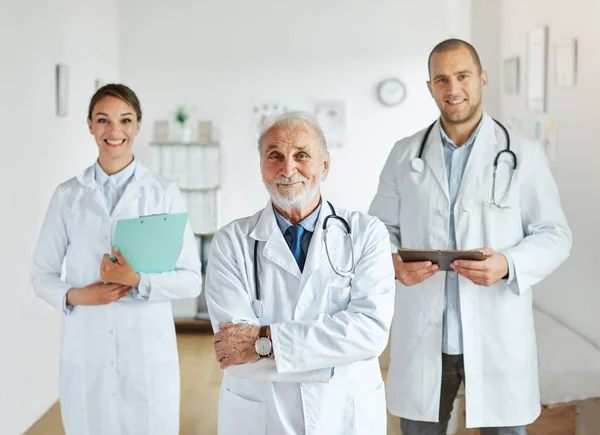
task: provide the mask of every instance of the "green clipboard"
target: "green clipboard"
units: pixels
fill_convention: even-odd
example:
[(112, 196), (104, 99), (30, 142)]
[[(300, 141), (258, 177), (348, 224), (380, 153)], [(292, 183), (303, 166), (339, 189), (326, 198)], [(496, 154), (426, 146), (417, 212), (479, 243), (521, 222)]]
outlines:
[[(141, 273), (159, 273), (174, 270), (182, 247), (184, 233), (188, 219), (188, 213), (181, 213), (177, 214), (165, 214), (142, 216), (138, 218), (118, 220), (113, 239), (113, 247), (117, 247), (136, 272)], [(114, 260), (114, 254), (110, 257)]]

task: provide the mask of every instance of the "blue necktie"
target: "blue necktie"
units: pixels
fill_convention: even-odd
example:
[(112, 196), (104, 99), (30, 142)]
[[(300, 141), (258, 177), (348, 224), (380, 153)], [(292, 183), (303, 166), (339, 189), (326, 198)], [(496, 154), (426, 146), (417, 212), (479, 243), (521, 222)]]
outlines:
[(288, 227), (287, 231), (292, 238), (292, 242), (290, 248), (295, 259), (301, 271), (302, 271), (305, 263), (305, 257), (302, 251), (301, 245), (302, 237), (305, 231), (305, 229), (300, 225), (299, 224)]

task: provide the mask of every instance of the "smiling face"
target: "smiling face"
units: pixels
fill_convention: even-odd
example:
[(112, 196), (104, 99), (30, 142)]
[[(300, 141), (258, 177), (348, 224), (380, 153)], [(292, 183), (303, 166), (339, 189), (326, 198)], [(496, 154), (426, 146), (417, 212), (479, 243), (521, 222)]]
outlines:
[(430, 64), (430, 79), (427, 83), (430, 92), (440, 110), (443, 120), (448, 124), (468, 124), (480, 118), (482, 114), (482, 89), (487, 83), (487, 74), (477, 66), (470, 51), (465, 46), (461, 46), (455, 50), (432, 53)]
[(297, 210), (309, 210), (315, 208), (320, 199), (320, 183), (326, 179), (329, 167), (329, 152), (322, 153), (320, 139), (316, 133), (301, 126), (290, 128), (274, 127), (263, 136), (261, 151), (261, 167), (263, 181), (276, 207), (284, 211)]
[(92, 110), (91, 117), (88, 121), (90, 132), (94, 137), (99, 149), (100, 161), (112, 162), (131, 161), (133, 157), (132, 151), (132, 147), (135, 137), (139, 131), (141, 123), (137, 119), (135, 111), (129, 104), (119, 98), (111, 96), (106, 96), (99, 100), (94, 106)]

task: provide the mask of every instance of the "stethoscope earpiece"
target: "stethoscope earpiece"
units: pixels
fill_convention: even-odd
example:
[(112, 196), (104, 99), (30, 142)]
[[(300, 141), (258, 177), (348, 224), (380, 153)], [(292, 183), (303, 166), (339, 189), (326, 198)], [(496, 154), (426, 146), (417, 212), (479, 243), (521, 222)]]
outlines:
[(419, 157), (412, 159), (411, 164), (412, 169), (417, 172), (421, 172), (424, 170), (425, 166), (424, 160), (421, 158), (417, 158)]

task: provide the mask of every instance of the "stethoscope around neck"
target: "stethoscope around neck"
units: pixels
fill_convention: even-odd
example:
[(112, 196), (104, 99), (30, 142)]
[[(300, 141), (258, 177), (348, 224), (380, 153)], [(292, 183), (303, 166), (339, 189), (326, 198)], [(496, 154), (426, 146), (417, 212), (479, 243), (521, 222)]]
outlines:
[[(354, 264), (355, 258), (351, 235), (351, 228), (348, 222), (343, 218), (336, 214), (334, 207), (329, 201), (327, 201), (332, 213), (325, 217), (322, 225), (323, 233), (323, 239), (326, 253), (330, 266), (337, 275), (344, 278), (353, 278), (354, 274)], [(341, 222), (346, 237), (350, 240), (351, 263), (349, 269), (343, 269), (336, 266), (333, 263), (328, 246), (328, 224), (331, 219)], [(264, 304), (261, 298), (260, 286), (258, 268), (258, 240), (255, 240), (254, 245), (253, 257), (254, 273), (254, 280), (256, 299), (252, 301), (252, 309), (257, 318), (263, 317), (264, 313)]]
[[(506, 137), (507, 143), (505, 149), (498, 152), (494, 161), (494, 166), (491, 203), (499, 208), (505, 208), (504, 205), (508, 197), (514, 174), (517, 167), (517, 155), (510, 149), (511, 141), (509, 133), (505, 126), (494, 118), (493, 120), (503, 131)], [(500, 158), (504, 152), (511, 156), (513, 163), (512, 171), (507, 188), (500, 202), (497, 202), (495, 197), (496, 175)], [(422, 172), (425, 168), (425, 162), (422, 157), (425, 146), (431, 131), (437, 122), (437, 120), (428, 127), (421, 142), (418, 154), (411, 162), (412, 169), (417, 172)]]

